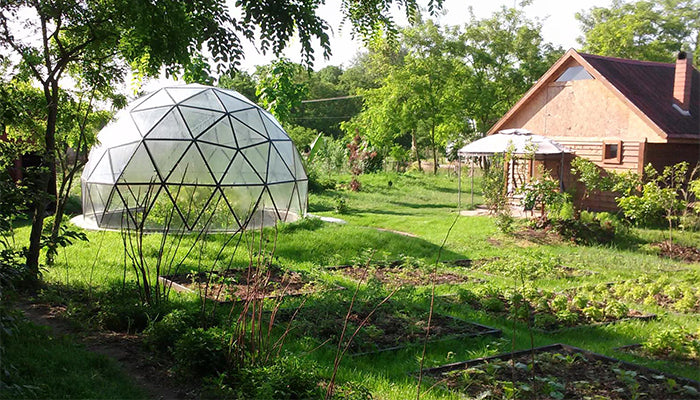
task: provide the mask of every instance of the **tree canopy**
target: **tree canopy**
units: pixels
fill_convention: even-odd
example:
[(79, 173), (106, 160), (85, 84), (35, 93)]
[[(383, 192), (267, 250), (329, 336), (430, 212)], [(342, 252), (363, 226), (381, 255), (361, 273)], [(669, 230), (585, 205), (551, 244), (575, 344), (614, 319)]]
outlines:
[(588, 11), (577, 13), (576, 17), (580, 22), (585, 36), (579, 39), (584, 51), (600, 55), (652, 61), (672, 62), (676, 53), (681, 49), (694, 54), (695, 64), (700, 63), (700, 3), (696, 0), (662, 0), (658, 1), (640, 0), (628, 3), (621, 0), (614, 0), (610, 7), (594, 7)]

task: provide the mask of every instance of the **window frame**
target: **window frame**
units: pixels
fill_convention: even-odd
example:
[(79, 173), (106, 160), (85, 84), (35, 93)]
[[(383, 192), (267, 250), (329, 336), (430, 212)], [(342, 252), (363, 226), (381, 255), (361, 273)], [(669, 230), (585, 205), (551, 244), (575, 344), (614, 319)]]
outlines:
[[(606, 164), (622, 164), (622, 140), (604, 140), (602, 150), (602, 162)], [(608, 146), (613, 146), (613, 145), (617, 146), (617, 153), (615, 157), (608, 157)]]

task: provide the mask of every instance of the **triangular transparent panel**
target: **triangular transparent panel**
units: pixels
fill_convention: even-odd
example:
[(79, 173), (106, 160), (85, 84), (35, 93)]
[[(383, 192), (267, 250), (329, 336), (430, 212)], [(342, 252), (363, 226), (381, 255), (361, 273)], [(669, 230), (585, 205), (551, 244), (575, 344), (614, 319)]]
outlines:
[[(262, 120), (258, 109), (246, 109), (248, 110), (239, 111), (231, 114), (232, 118), (236, 119), (261, 135), (267, 138), (267, 134)], [(235, 130), (235, 124), (234, 127)]]
[(232, 163), (221, 181), (221, 185), (262, 185), (264, 182), (264, 178), (260, 176), (239, 152), (235, 157)]
[(183, 157), (178, 161), (170, 175), (166, 178), (166, 182), (170, 184), (214, 184), (215, 182), (209, 169), (196, 146), (190, 146)]
[(274, 149), (273, 145), (269, 153), (270, 153), (268, 164), (268, 168), (267, 183), (294, 182), (294, 176), (287, 165), (282, 159), (278, 152)]
[(227, 202), (219, 189), (215, 189), (206, 203), (202, 202), (199, 210), (199, 215), (196, 221), (188, 220), (191, 230), (200, 231), (200, 230), (215, 231), (220, 231), (225, 230), (230, 226), (239, 227), (238, 223)]
[(306, 213), (308, 202), (308, 180), (302, 180), (297, 182), (297, 192), (299, 197), (299, 201), (300, 207), (298, 212), (300, 217), (305, 215)]
[(287, 216), (284, 222), (290, 222), (300, 218), (304, 215), (303, 214), (299, 193), (299, 185), (295, 185), (292, 196), (292, 200), (290, 204), (287, 212)]
[(224, 105), (224, 106), (228, 112), (234, 112), (246, 109), (251, 109), (256, 107), (252, 104), (244, 101), (230, 95), (224, 93), (220, 91), (217, 91), (218, 96)]
[(152, 95), (147, 99), (134, 108), (134, 111), (139, 111), (159, 107), (171, 106), (174, 105), (173, 99), (171, 98), (165, 90), (159, 90)]
[(219, 99), (213, 92), (211, 89), (207, 89), (181, 102), (181, 105), (221, 111), (225, 111)]
[(241, 150), (241, 154), (245, 156), (245, 157), (253, 168), (261, 177), (265, 182), (267, 179), (267, 174), (269, 154), (269, 143), (264, 143), (251, 147), (246, 148)]
[(220, 112), (183, 106), (179, 106), (180, 111), (193, 137), (198, 137), (203, 132), (212, 126), (219, 120), (225, 117), (225, 114)]
[(255, 210), (250, 217), (247, 228), (257, 228), (274, 224), (281, 219), (276, 204), (273, 200), (267, 188), (262, 192), (260, 200)]
[(297, 180), (302, 179), (307, 179), (307, 177), (304, 166), (301, 160), (301, 157), (298, 152), (294, 148), (294, 166), (292, 170)]
[(117, 146), (109, 149), (109, 155), (110, 161), (112, 168), (112, 177), (111, 181), (112, 183), (116, 182), (125, 167), (133, 155), (139, 143), (135, 142), (136, 143), (129, 143), (121, 146)]
[(145, 137), (148, 139), (160, 139), (183, 140), (191, 140), (192, 138), (178, 109), (176, 107), (171, 109), (156, 126), (152, 128), (150, 132)]
[(165, 89), (170, 95), (177, 104), (201, 92), (206, 89), (204, 86), (194, 85), (193, 86), (173, 87)]
[(158, 108), (140, 111), (132, 111), (130, 115), (136, 125), (141, 136), (146, 136), (151, 129), (157, 124), (159, 124), (161, 120), (169, 111), (173, 110), (173, 107), (162, 107)]
[(170, 175), (176, 164), (180, 159), (188, 148), (188, 147), (192, 146), (192, 142), (187, 141), (159, 140), (145, 140), (144, 142), (160, 175), (163, 179)]
[(216, 188), (212, 186), (180, 185), (166, 185), (171, 198), (180, 214), (183, 218), (189, 230), (191, 230), (199, 219), (204, 209), (207, 205)]
[(226, 147), (218, 146), (203, 142), (197, 144), (213, 175), (216, 182), (219, 182), (228, 168), (238, 151), (234, 149)]
[(197, 138), (198, 141), (202, 141), (217, 145), (236, 147), (237, 145), (231, 125), (228, 117), (224, 117), (217, 122), (198, 137)]
[(234, 117), (231, 120), (238, 145), (238, 146), (242, 148), (257, 144), (263, 142), (270, 140), (264, 136), (251, 128)]
[(262, 186), (240, 186), (238, 187), (222, 187), (221, 189), (227, 202), (233, 211), (239, 222), (244, 227), (246, 226), (254, 211), (264, 187)]
[(113, 185), (107, 184), (103, 184), (89, 183), (85, 185), (93, 213), (95, 213), (99, 221), (102, 217), (104, 211), (108, 202), (113, 189)]
[(275, 203), (279, 216), (282, 221), (287, 221), (288, 213), (295, 194), (295, 185), (294, 181), (289, 183), (273, 184), (268, 186), (268, 189)]
[(174, 205), (173, 202), (165, 188), (159, 188), (159, 191), (150, 204), (150, 207), (144, 209), (145, 213), (141, 212), (137, 213), (135, 217), (137, 224), (143, 224), (144, 230), (162, 230), (166, 229), (171, 232), (187, 231), (187, 228), (179, 211)]
[(115, 179), (112, 172), (111, 164), (109, 155), (106, 152), (93, 167), (92, 171), (93, 172), (89, 174), (88, 178), (91, 183), (111, 184), (115, 182)]
[(143, 143), (141, 143), (136, 150), (119, 177), (118, 182), (129, 183), (143, 183), (158, 182), (160, 181), (155, 168), (151, 160), (150, 156)]
[(291, 140), (287, 140), (285, 141), (276, 141), (271, 143), (272, 147), (274, 147), (280, 155), (285, 164), (287, 165), (293, 174), (297, 173), (296, 169), (295, 156), (297, 152), (295, 147)]
[(271, 114), (264, 113), (263, 115), (264, 125), (267, 131), (268, 135), (271, 140), (289, 140), (289, 137), (277, 123), (273, 122)]

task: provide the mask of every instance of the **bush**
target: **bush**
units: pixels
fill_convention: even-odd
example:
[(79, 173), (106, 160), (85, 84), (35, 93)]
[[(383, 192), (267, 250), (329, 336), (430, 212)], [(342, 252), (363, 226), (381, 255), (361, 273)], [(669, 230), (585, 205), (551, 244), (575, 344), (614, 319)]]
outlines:
[[(170, 311), (168, 303), (161, 303), (157, 305), (150, 305), (141, 300), (136, 293), (138, 289), (132, 284), (123, 289), (120, 287), (115, 287), (108, 290), (97, 295), (95, 315), (99, 326), (105, 329), (117, 332), (140, 332), (147, 328), (151, 320), (157, 320), (161, 316), (166, 314)], [(88, 312), (92, 309), (88, 307)]]
[(190, 314), (183, 310), (174, 310), (163, 317), (162, 320), (152, 322), (144, 332), (145, 333), (144, 344), (153, 351), (163, 353), (173, 352), (175, 343), (190, 329), (195, 325), (195, 318)]
[(175, 342), (174, 349), (174, 353), (176, 364), (176, 368), (181, 374), (198, 377), (212, 376), (224, 373), (227, 369), (227, 354), (229, 335), (221, 328), (216, 327), (207, 329), (202, 328), (198, 328), (191, 330), (183, 335)]
[(612, 223), (605, 221), (600, 221), (596, 220), (589, 222), (584, 222), (583, 220), (571, 219), (565, 219), (561, 220), (550, 220), (552, 226), (560, 236), (565, 239), (580, 244), (588, 245), (597, 244), (607, 244), (613, 242), (615, 238), (615, 227)]

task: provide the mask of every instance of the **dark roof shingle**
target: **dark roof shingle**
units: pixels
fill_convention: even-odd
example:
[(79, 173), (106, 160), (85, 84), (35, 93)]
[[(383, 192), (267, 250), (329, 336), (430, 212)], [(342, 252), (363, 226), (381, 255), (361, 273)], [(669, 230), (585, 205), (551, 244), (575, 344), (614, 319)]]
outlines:
[(675, 69), (675, 63), (665, 63), (630, 60), (579, 53), (582, 57), (614, 86), (641, 111), (663, 130), (669, 137), (691, 135), (700, 136), (700, 72), (694, 68), (691, 85), (690, 116), (684, 116), (673, 107), (673, 88)]

